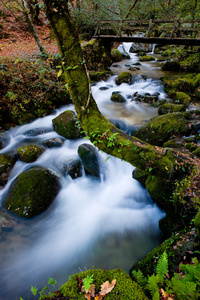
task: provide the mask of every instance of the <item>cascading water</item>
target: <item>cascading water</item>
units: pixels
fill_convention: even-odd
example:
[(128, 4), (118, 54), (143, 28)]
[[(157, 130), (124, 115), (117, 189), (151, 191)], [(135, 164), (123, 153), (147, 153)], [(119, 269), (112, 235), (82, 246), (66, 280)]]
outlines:
[[(100, 179), (85, 175), (83, 170), (83, 176), (74, 180), (63, 174), (62, 167), (65, 161), (70, 158), (78, 158), (77, 150), (79, 145), (86, 141), (82, 139), (76, 141), (66, 140), (61, 148), (49, 148), (40, 156), (36, 162), (29, 164), (24, 163), (18, 160), (13, 169), (7, 185), (1, 192), (0, 196), (2, 201), (11, 183), (18, 174), (34, 165), (45, 166), (60, 175), (62, 188), (54, 202), (46, 212), (32, 220), (21, 220), (13, 218), (14, 226), (13, 231), (8, 232), (2, 231), (0, 243), (0, 300), (15, 300), (21, 297), (25, 300), (32, 299), (29, 293), (31, 285), (41, 287), (45, 286), (48, 278), (53, 276), (61, 284), (65, 282), (70, 274), (79, 272), (79, 268), (83, 270), (91, 268), (95, 265), (99, 268), (112, 268), (119, 267), (128, 272), (132, 265), (150, 251), (159, 243), (160, 233), (157, 222), (165, 215), (151, 199), (146, 190), (136, 181), (132, 177), (133, 167), (127, 163), (113, 157), (106, 162), (107, 155), (99, 152), (99, 161), (101, 175)], [(92, 87), (93, 94), (102, 113), (108, 118), (122, 120), (126, 126), (133, 126), (142, 124), (146, 119), (156, 115), (156, 109), (148, 106), (135, 103), (130, 101), (130, 97), (136, 90), (141, 94), (159, 92), (162, 99), (163, 91), (160, 82), (151, 79), (142, 80), (139, 76), (132, 85), (123, 84), (117, 87), (114, 81), (116, 76), (112, 76), (107, 82), (101, 81)], [(57, 133), (53, 131), (52, 120), (55, 116), (68, 109), (74, 109), (71, 104), (58, 110), (55, 115), (50, 116), (37, 120), (30, 124), (14, 128), (8, 132), (10, 136), (10, 142), (0, 153), (7, 153), (15, 150), (20, 146), (30, 144), (40, 144), (45, 140), (54, 137), (58, 137)], [(110, 98), (113, 91), (119, 91), (127, 100), (126, 104), (111, 103)], [(138, 59), (133, 54), (128, 63), (133, 63)], [(34, 131), (42, 128), (43, 134), (34, 135)], [(106, 87), (103, 91), (100, 87)]]

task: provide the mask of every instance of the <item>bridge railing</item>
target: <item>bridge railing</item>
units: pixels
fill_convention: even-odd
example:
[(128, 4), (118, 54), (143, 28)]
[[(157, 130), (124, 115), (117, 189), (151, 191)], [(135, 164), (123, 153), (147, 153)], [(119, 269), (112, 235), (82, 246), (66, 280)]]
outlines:
[(176, 38), (183, 37), (198, 38), (200, 33), (200, 21), (193, 21), (191, 20), (185, 21), (166, 19), (152, 19), (148, 20), (98, 20), (96, 29), (94, 37), (106, 36), (110, 35), (111, 36), (121, 37), (123, 35), (131, 36), (134, 34), (143, 34), (146, 38), (155, 37), (165, 37), (170, 38), (178, 37)]

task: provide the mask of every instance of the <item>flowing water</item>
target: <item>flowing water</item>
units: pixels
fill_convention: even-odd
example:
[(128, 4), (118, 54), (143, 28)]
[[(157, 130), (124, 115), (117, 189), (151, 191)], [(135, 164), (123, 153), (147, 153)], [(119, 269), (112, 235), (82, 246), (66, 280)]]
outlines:
[[(75, 141), (66, 140), (62, 147), (48, 149), (40, 156), (36, 162), (29, 164), (24, 163), (18, 160), (13, 169), (7, 185), (0, 193), (0, 202), (1, 204), (11, 183), (19, 173), (35, 165), (44, 166), (57, 173), (60, 177), (62, 186), (59, 193), (51, 207), (44, 213), (32, 220), (21, 220), (11, 216), (2, 208), (0, 219), (8, 218), (13, 226), (11, 231), (2, 228), (0, 242), (0, 300), (15, 300), (23, 296), (23, 300), (35, 298), (30, 295), (30, 287), (35, 285), (41, 288), (46, 285), (49, 277), (58, 279), (59, 285), (67, 281), (69, 275), (93, 267), (109, 269), (119, 267), (128, 272), (132, 265), (158, 245), (161, 233), (158, 226), (159, 220), (165, 215), (152, 200), (145, 189), (136, 181), (132, 177), (133, 166), (112, 156), (105, 162), (107, 155), (99, 151), (100, 179), (85, 175), (83, 169), (83, 176), (74, 180), (62, 173), (62, 165), (70, 158), (78, 158), (77, 150), (79, 145), (87, 141), (80, 139)], [(157, 114), (157, 109), (150, 106), (130, 101), (133, 93), (137, 91), (141, 94), (159, 92), (161, 100), (165, 96), (161, 82), (156, 79), (149, 78), (145, 80), (139, 75), (135, 77), (135, 81), (132, 85), (123, 84), (117, 87), (114, 81), (117, 75), (113, 75), (106, 82), (102, 81), (92, 86), (92, 91), (100, 109), (107, 118), (121, 121), (127, 133), (132, 128), (140, 126), (147, 120)], [(17, 127), (9, 131), (10, 141), (6, 148), (2, 149), (0, 153), (8, 153), (15, 150), (20, 146), (28, 144), (36, 144), (40, 145), (43, 141), (53, 137), (59, 137), (52, 127), (52, 119), (67, 109), (74, 109), (72, 104), (59, 109), (54, 115), (48, 116), (23, 126)], [(125, 64), (134, 64), (138, 59), (135, 54), (131, 54), (131, 59), (119, 63), (118, 67), (113, 66), (111, 70), (117, 74), (128, 68)], [(127, 100), (125, 104), (111, 102), (110, 97), (113, 91), (119, 91)], [(152, 65), (144, 64), (142, 68), (152, 73)], [(34, 131), (40, 129), (44, 132), (35, 136)]]

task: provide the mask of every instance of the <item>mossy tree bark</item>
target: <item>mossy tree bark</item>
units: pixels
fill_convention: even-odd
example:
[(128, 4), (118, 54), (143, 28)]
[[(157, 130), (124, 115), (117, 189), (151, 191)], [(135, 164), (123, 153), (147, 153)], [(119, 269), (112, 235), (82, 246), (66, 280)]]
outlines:
[[(44, 0), (48, 19), (56, 37), (60, 53), (62, 57), (62, 67), (71, 97), (76, 110), (78, 119), (82, 127), (92, 142), (101, 150), (105, 152), (128, 162), (143, 172), (146, 177), (146, 183), (149, 187), (150, 193), (153, 197), (158, 199), (161, 195), (160, 190), (171, 193), (173, 189), (173, 181), (181, 178), (183, 174), (183, 170), (185, 170), (184, 175), (188, 174), (194, 161), (189, 156), (174, 150), (167, 150), (156, 146), (152, 146), (136, 138), (128, 136), (111, 124), (100, 112), (95, 101), (92, 96), (90, 86), (90, 82), (87, 68), (83, 60), (79, 41), (78, 34), (73, 24), (68, 7), (68, 2), (64, 0)], [(158, 196), (154, 191), (157, 190)]]

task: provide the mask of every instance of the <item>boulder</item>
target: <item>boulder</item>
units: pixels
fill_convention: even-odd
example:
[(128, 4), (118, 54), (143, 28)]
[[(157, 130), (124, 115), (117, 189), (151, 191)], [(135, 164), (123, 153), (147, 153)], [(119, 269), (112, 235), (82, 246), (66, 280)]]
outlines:
[(53, 138), (46, 140), (42, 142), (43, 145), (48, 148), (57, 147), (62, 147), (63, 144), (65, 140), (62, 138)]
[(48, 208), (55, 198), (58, 192), (60, 187), (59, 178), (49, 170), (41, 167), (34, 167), (23, 172), (19, 175), (16, 178), (13, 182), (4, 201), (3, 205), (13, 213), (21, 217), (30, 219), (42, 213)]
[(37, 160), (37, 159), (45, 150), (44, 148), (36, 145), (28, 145), (20, 148), (18, 148), (18, 155), (21, 160), (26, 163), (31, 163)]
[(9, 177), (11, 171), (16, 160), (16, 157), (8, 154), (0, 154), (0, 185), (4, 185), (6, 184)]
[(162, 70), (165, 71), (170, 71), (179, 72), (180, 68), (180, 63), (175, 61), (167, 61), (169, 62), (165, 62), (162, 67)]
[(159, 146), (163, 146), (162, 145), (176, 134), (186, 135), (189, 134), (190, 130), (186, 119), (183, 115), (183, 114), (178, 112), (176, 113), (170, 113), (158, 116), (153, 118), (144, 126), (139, 129), (140, 130), (133, 132), (134, 136), (139, 138), (151, 144)]
[(118, 62), (122, 60), (123, 58), (123, 56), (118, 49), (112, 49), (111, 52), (112, 61), (114, 62)]
[(125, 103), (126, 101), (124, 97), (118, 92), (113, 92), (110, 99), (111, 101), (121, 103)]
[(99, 177), (99, 166), (97, 154), (95, 147), (89, 144), (83, 144), (78, 147), (78, 154), (82, 161), (84, 167), (86, 171), (87, 172), (97, 177)]
[(115, 80), (115, 82), (118, 86), (119, 85), (123, 83), (126, 83), (131, 84), (132, 80), (132, 74), (129, 72), (125, 72), (121, 73)]
[(69, 110), (62, 113), (58, 116), (52, 120), (53, 124), (53, 127), (56, 132), (67, 139), (77, 139), (81, 137), (80, 129), (77, 124), (77, 119), (76, 115), (73, 111)]
[(143, 55), (145, 56), (141, 56), (139, 60), (140, 61), (154, 61), (155, 59), (155, 58), (149, 55)]
[(174, 102), (178, 104), (185, 104), (183, 105), (187, 106), (189, 105), (191, 101), (191, 97), (187, 94), (183, 92), (177, 92), (174, 98)]
[(184, 112), (186, 110), (185, 105), (181, 104), (163, 103), (165, 104), (160, 105), (159, 109), (158, 110), (158, 114), (161, 115), (169, 113), (178, 112)]
[(137, 43), (132, 43), (131, 48), (130, 46), (129, 52), (134, 53), (138, 53), (142, 51), (145, 52), (151, 52), (152, 50), (152, 46), (151, 44)]

